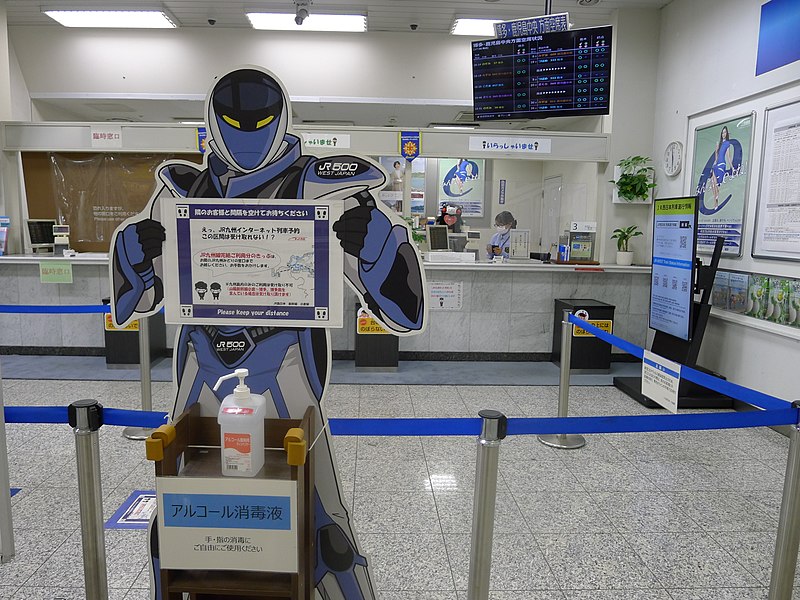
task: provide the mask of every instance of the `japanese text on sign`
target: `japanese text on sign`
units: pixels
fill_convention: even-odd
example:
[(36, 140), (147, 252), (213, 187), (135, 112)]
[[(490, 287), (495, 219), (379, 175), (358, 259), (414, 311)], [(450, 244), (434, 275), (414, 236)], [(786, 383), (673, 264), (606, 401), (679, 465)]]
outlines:
[(330, 204), (299, 200), (265, 204), (255, 201), (251, 204), (225, 205), (216, 200), (190, 199), (176, 199), (162, 203), (162, 219), (167, 229), (166, 264), (170, 266), (167, 271), (166, 317), (168, 322), (193, 323), (279, 324), (289, 326), (341, 326), (342, 249), (332, 232), (332, 225), (341, 215), (342, 203)]
[(221, 528), (289, 530), (291, 522), (290, 498), (286, 497), (263, 497), (210, 494), (194, 494), (190, 495), (172, 494), (164, 494), (165, 511), (164, 520), (166, 527), (210, 527)]

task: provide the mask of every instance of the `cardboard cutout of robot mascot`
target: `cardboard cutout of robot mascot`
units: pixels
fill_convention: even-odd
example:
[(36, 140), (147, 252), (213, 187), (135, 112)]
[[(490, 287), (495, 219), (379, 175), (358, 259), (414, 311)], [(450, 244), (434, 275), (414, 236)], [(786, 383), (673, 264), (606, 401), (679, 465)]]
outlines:
[[(424, 273), (407, 225), (374, 199), (373, 193), (383, 188), (387, 177), (378, 163), (359, 156), (314, 157), (303, 153), (301, 139), (287, 132), (291, 115), (290, 100), (280, 80), (263, 68), (247, 65), (218, 77), (206, 100), (208, 147), (202, 166), (175, 160), (161, 164), (157, 176), (162, 186), (140, 214), (123, 222), (114, 234), (111, 251), (112, 313), (116, 326), (159, 311), (164, 299), (164, 268), (162, 255), (165, 233), (160, 221), (159, 198), (229, 198), (232, 205), (245, 198), (299, 200), (342, 199), (344, 213), (332, 226), (344, 252), (343, 276), (375, 318), (397, 336), (422, 333), (427, 321)], [(316, 406), (320, 416), (331, 367), (330, 337), (327, 328), (259, 327), (203, 324), (181, 326), (176, 338), (173, 376), (177, 392), (171, 418), (198, 402), (203, 416), (216, 416), (222, 399), (233, 391), (234, 381), (226, 381), (217, 393), (211, 389), (219, 377), (241, 367), (250, 370), (247, 382), (253, 392), (273, 399), (267, 417), (301, 418), (308, 405)], [(366, 600), (375, 598), (367, 561), (360, 549), (341, 494), (328, 435), (325, 431), (317, 443), (315, 486), (316, 550), (314, 579), (318, 598), (329, 600)], [(152, 598), (161, 600), (157, 530), (151, 523)], [(330, 174), (330, 162), (347, 164), (349, 172)], [(322, 431), (321, 419), (315, 426)]]

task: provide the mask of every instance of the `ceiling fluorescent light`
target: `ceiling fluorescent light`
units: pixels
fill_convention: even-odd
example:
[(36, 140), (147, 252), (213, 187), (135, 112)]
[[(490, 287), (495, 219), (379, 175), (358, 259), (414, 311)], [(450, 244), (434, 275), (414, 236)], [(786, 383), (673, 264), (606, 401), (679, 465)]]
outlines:
[(364, 32), (367, 28), (366, 15), (323, 14), (311, 13), (304, 19), (302, 25), (297, 25), (295, 21), (297, 15), (290, 13), (246, 13), (254, 29), (265, 30), (317, 31), (340, 32)]
[(494, 28), (494, 24), (502, 22), (501, 20), (462, 18), (457, 18), (454, 22), (451, 32), (454, 35), (480, 36), (485, 37), (494, 37), (495, 33)]
[(176, 28), (175, 22), (167, 16), (166, 12), (153, 10), (139, 10), (135, 11), (117, 10), (100, 11), (82, 10), (43, 10), (44, 14), (55, 20), (64, 26), (71, 27), (118, 28)]
[(198, 126), (204, 126), (205, 122), (202, 120), (180, 120), (179, 122), (180, 124)]

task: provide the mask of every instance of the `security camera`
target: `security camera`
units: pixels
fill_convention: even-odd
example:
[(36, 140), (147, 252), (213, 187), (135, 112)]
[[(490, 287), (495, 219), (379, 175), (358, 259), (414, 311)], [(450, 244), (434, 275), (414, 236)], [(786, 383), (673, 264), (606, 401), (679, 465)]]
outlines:
[(419, 25), (416, 23), (411, 23), (409, 26), (412, 31), (416, 31), (418, 29)]
[(302, 25), (305, 19), (309, 16), (309, 11), (305, 8), (298, 8), (296, 15), (295, 22), (298, 26)]
[(216, 23), (217, 22), (216, 19), (210, 18), (207, 21), (210, 26), (214, 26)]

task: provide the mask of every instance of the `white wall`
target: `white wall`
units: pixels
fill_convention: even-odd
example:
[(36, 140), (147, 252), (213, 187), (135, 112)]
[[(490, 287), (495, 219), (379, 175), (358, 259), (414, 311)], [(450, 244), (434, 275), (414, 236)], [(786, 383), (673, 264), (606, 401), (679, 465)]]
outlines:
[[(674, 179), (666, 179), (660, 167), (660, 159), (668, 142), (674, 140), (683, 142), (690, 154), (694, 126), (755, 111), (757, 115), (754, 130), (753, 162), (744, 235), (745, 245), (743, 258), (723, 258), (720, 267), (769, 274), (800, 277), (800, 264), (750, 258), (759, 171), (765, 107), (800, 97), (800, 61), (758, 77), (754, 76), (761, 2), (750, 0), (675, 0), (662, 10), (654, 134), (652, 152), (658, 159), (659, 196), (674, 196), (689, 192), (691, 176), (690, 156), (685, 160), (682, 173)], [(800, 341), (712, 318), (704, 342), (700, 363), (720, 372), (735, 382), (788, 398), (797, 398), (796, 370), (800, 360)]]
[(468, 38), (419, 33), (313, 34), (299, 35), (295, 32), (266, 32), (242, 29), (119, 30), (81, 30), (53, 27), (10, 27), (9, 34), (31, 93), (114, 94), (205, 95), (214, 75), (240, 64), (267, 65), (282, 80), (293, 96), (322, 96), (470, 100), (472, 95), (471, 82), (470, 42)]

